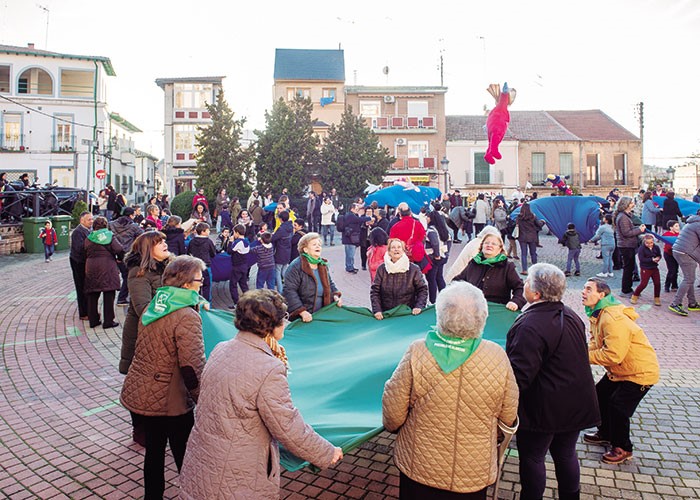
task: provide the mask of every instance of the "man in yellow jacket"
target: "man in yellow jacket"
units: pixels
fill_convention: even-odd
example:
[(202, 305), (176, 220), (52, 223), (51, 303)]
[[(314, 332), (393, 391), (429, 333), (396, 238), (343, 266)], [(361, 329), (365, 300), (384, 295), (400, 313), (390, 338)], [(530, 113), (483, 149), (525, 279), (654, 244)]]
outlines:
[(639, 317), (633, 308), (624, 306), (611, 293), (611, 289), (603, 279), (592, 278), (586, 282), (582, 294), (582, 301), (590, 321), (591, 335), (589, 346), (589, 363), (604, 366), (607, 374), (597, 383), (596, 387), (602, 422), (596, 433), (584, 435), (584, 441), (591, 444), (610, 445), (611, 449), (601, 457), (603, 462), (613, 464), (621, 464), (633, 458), (633, 448), (630, 438), (630, 420), (640, 402), (659, 378), (659, 366), (656, 354), (644, 332), (634, 321)]

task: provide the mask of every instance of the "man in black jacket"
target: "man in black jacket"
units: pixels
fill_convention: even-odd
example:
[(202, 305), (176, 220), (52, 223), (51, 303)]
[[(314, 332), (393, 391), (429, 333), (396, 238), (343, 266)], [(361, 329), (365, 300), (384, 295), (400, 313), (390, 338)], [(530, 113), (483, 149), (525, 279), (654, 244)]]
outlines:
[(355, 251), (360, 244), (360, 232), (361, 220), (357, 213), (360, 207), (356, 204), (352, 204), (348, 213), (344, 215), (344, 227), (342, 237), (342, 243), (345, 249), (345, 269), (347, 273), (357, 274), (359, 270), (354, 267)]
[(85, 241), (91, 231), (93, 220), (93, 216), (90, 212), (86, 211), (81, 213), (80, 218), (80, 223), (76, 229), (72, 232), (71, 237), (70, 255), (69, 259), (76, 292), (76, 297), (80, 320), (88, 320), (87, 307), (87, 298), (84, 292), (85, 278), (85, 270), (86, 256), (84, 246)]
[(518, 414), (520, 423), (517, 436), (522, 499), (542, 498), (546, 484), (545, 457), (549, 449), (555, 465), (560, 499), (578, 499), (580, 495), (580, 469), (575, 447), (581, 430), (598, 425), (601, 421), (595, 386), (589, 364), (585, 325), (576, 313), (561, 302), (566, 286), (566, 278), (561, 270), (550, 264), (540, 263), (530, 267), (523, 291), (530, 306), (514, 322), (507, 335), (506, 348), (520, 391)]

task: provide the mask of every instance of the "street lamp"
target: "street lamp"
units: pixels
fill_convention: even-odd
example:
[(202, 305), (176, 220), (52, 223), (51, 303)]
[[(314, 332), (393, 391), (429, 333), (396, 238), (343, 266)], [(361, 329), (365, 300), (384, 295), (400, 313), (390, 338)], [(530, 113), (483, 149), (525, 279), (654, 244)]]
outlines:
[(667, 172), (670, 185), (670, 188), (673, 189), (673, 183), (676, 169), (674, 167), (670, 166), (669, 166), (666, 171)]
[(449, 165), (450, 161), (445, 157), (447, 156), (443, 156), (443, 158), (440, 162), (440, 164), (444, 174), (445, 193), (447, 193), (449, 189), (448, 179), (449, 171)]

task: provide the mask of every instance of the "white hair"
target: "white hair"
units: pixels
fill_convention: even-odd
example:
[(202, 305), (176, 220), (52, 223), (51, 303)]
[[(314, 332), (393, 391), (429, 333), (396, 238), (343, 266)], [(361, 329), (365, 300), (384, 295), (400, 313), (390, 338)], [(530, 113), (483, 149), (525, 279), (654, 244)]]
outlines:
[(526, 280), (531, 291), (539, 294), (542, 301), (554, 302), (561, 301), (566, 288), (566, 278), (563, 272), (557, 267), (551, 264), (545, 263), (538, 263), (531, 266), (528, 271), (528, 276)]
[(480, 336), (484, 328), (488, 314), (488, 306), (482, 291), (468, 282), (459, 281), (452, 283), (439, 293), (435, 306), (436, 310), (437, 328), (443, 334), (448, 336), (466, 338), (476, 338)]

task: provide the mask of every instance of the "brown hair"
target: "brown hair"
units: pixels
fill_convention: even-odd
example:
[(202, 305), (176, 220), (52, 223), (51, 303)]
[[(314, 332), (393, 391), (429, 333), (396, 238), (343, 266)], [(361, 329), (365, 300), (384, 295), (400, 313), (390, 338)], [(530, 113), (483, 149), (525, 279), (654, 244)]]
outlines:
[(97, 216), (93, 221), (92, 229), (95, 231), (98, 230), (108, 228), (109, 224), (106, 218), (102, 216)]
[(287, 306), (284, 298), (277, 291), (265, 289), (258, 289), (249, 291), (243, 294), (236, 307), (234, 325), (238, 330), (250, 332), (263, 338), (272, 333), (273, 330), (283, 322), (287, 315)]
[(130, 252), (125, 259), (129, 261), (132, 256), (138, 256), (139, 262), (139, 270), (136, 276), (142, 277), (148, 269), (156, 271), (158, 262), (152, 256), (152, 249), (157, 245), (166, 240), (165, 234), (158, 231), (147, 231), (138, 236), (134, 241)]
[(185, 284), (193, 282), (198, 271), (203, 272), (206, 270), (206, 265), (201, 259), (187, 255), (181, 255), (172, 260), (166, 267), (162, 277), (162, 282), (163, 286), (172, 286), (182, 288)]
[(182, 218), (176, 215), (171, 215), (168, 219), (166, 226), (171, 227), (176, 227), (177, 225), (181, 224), (182, 220)]
[(396, 241), (400, 242), (403, 250), (406, 251), (406, 247), (404, 241), (398, 238), (389, 238), (387, 242), (387, 250), (391, 248), (391, 244)]

